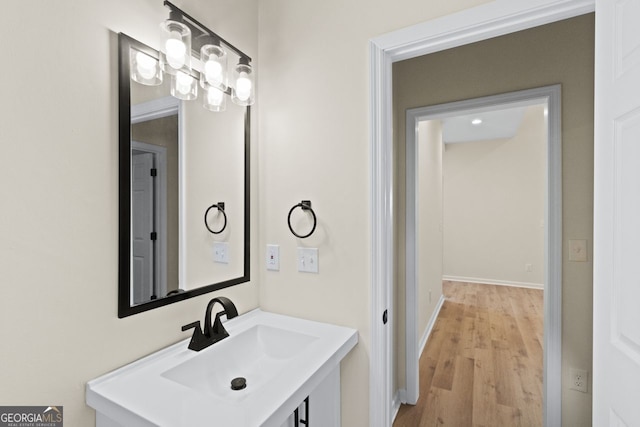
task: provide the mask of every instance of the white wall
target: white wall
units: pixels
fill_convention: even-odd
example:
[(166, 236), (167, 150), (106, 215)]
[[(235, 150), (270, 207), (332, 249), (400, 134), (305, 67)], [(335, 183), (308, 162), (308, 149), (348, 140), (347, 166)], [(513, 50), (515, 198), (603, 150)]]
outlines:
[[(529, 106), (525, 111), (522, 122), (515, 136), (507, 139), (446, 144), (444, 154), (444, 275), (447, 280), (473, 281), (543, 287), (544, 281), (544, 224), (546, 168), (546, 122), (543, 105)], [(531, 264), (531, 272), (525, 271), (525, 264)]]
[[(4, 40), (0, 71), (3, 89), (0, 117), (2, 153), (0, 157), (0, 278), (3, 293), (0, 302), (0, 338), (3, 342), (0, 369), (0, 402), (4, 405), (64, 405), (65, 427), (85, 427), (94, 425), (94, 411), (84, 404), (85, 382), (190, 335), (180, 331), (180, 326), (202, 318), (210, 294), (122, 319), (117, 319), (118, 107), (117, 90), (117, 33), (121, 31), (148, 44), (159, 43), (159, 23), (169, 15), (161, 0), (60, 0), (55, 2), (27, 0), (3, 4), (0, 37)], [(247, 51), (253, 57), (257, 56), (257, 0), (184, 0), (176, 3)], [(241, 313), (259, 306), (256, 281), (218, 292), (232, 298)]]

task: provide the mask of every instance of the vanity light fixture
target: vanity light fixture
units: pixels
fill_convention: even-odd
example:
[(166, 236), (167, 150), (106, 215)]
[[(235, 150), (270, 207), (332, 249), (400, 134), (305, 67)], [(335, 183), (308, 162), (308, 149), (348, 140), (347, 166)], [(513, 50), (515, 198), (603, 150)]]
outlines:
[(241, 58), (240, 61), (234, 70), (234, 80), (235, 84), (232, 93), (232, 100), (237, 104), (243, 106), (252, 105), (254, 102), (254, 92), (253, 88), (254, 84), (253, 77), (253, 72), (252, 68), (244, 58)]
[[(198, 96), (198, 86), (200, 86), (203, 108), (218, 112), (226, 110), (226, 96), (231, 97), (232, 101), (241, 106), (252, 106), (255, 101), (255, 88), (254, 73), (250, 64), (251, 58), (174, 5), (165, 0), (163, 4), (170, 9), (169, 19), (161, 24), (162, 42), (158, 60), (142, 52), (131, 50), (131, 79), (139, 83), (152, 86), (162, 84), (164, 75), (169, 75), (171, 79), (171, 95), (182, 100), (195, 100)], [(239, 58), (238, 64), (233, 67), (232, 82), (228, 78), (228, 51), (234, 52)]]
[(184, 24), (178, 21), (181, 17), (172, 12), (171, 17), (160, 25), (162, 36), (162, 42), (160, 52), (160, 61), (161, 67), (164, 72), (172, 75), (176, 75), (180, 72), (187, 74), (191, 74), (191, 30)]
[(142, 52), (131, 49), (130, 52), (131, 74), (131, 78), (135, 81), (142, 84), (153, 86), (161, 84), (163, 80), (163, 74), (158, 62), (156, 59)]

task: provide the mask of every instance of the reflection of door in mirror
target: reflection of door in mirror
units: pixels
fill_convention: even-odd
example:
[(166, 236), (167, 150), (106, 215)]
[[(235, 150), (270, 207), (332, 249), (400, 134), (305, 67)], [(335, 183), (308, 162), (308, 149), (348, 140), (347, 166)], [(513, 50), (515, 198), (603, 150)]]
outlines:
[(138, 304), (166, 296), (168, 292), (178, 289), (178, 129), (178, 117), (176, 113), (169, 116), (140, 121), (131, 126), (132, 140), (131, 146), (132, 162), (132, 273), (131, 301), (132, 305)]
[(155, 289), (159, 283), (154, 271), (156, 262), (157, 250), (153, 236), (157, 215), (159, 211), (155, 205), (157, 189), (154, 182), (154, 176), (150, 173), (154, 168), (154, 153), (133, 149), (132, 154), (132, 272), (133, 282), (140, 284), (134, 288), (131, 296), (133, 305), (144, 302), (156, 297), (159, 291)]

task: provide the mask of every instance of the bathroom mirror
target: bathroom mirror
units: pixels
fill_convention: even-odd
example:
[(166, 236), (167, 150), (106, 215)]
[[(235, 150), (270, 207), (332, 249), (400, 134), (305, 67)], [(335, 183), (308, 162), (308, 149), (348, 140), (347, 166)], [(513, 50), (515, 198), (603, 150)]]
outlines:
[(202, 107), (200, 100), (182, 101), (170, 95), (168, 75), (160, 85), (147, 86), (130, 79), (131, 68), (138, 52), (158, 59), (157, 51), (121, 33), (119, 37), (119, 291), (118, 314), (120, 318), (220, 289), (249, 281), (249, 185), (250, 107), (242, 107), (228, 101), (225, 112), (212, 112)]

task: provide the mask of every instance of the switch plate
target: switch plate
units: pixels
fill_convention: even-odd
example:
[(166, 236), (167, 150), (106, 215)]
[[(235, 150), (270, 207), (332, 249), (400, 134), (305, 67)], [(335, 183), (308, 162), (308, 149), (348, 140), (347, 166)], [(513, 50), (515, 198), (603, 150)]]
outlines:
[(213, 245), (213, 258), (214, 262), (229, 264), (229, 246), (227, 242), (215, 242)]
[(588, 260), (587, 253), (587, 240), (569, 240), (569, 261), (581, 262), (585, 262)]
[(318, 273), (318, 248), (304, 248), (298, 247), (297, 252), (297, 263), (299, 272)]
[(532, 272), (532, 264), (528, 263), (526, 263), (525, 266), (525, 272)]
[(266, 254), (266, 266), (267, 270), (279, 271), (279, 245), (267, 245)]

